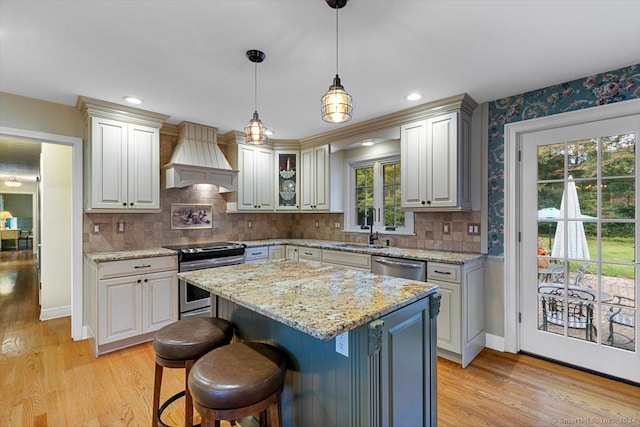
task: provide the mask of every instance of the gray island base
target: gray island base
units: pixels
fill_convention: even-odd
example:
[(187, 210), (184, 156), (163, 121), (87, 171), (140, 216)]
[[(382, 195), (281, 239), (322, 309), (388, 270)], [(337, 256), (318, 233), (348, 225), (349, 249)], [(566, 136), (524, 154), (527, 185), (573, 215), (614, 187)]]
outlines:
[[(288, 367), (282, 399), (283, 426), (404, 426), (411, 427), (436, 425), (436, 322), (440, 300), (437, 287), (427, 283), (387, 277), (364, 272), (291, 261), (270, 261), (265, 263), (246, 264), (178, 274), (181, 279), (212, 292), (217, 316), (230, 320), (236, 327), (238, 339), (269, 342), (280, 347), (288, 355)], [(336, 352), (336, 340), (342, 351), (345, 355)]]

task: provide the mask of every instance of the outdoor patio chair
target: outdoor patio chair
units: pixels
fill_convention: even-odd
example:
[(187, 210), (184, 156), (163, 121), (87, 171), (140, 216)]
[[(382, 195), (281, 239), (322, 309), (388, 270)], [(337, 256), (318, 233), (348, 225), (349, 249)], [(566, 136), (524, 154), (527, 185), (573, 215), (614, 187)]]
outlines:
[(618, 332), (614, 333), (614, 325), (618, 325), (632, 329), (631, 330), (631, 337), (635, 336), (635, 320), (634, 316), (623, 313), (622, 309), (626, 307), (634, 307), (635, 301), (630, 298), (616, 295), (613, 300), (618, 299), (614, 303), (619, 305), (612, 306), (607, 314), (607, 318), (609, 322), (609, 333), (608, 342), (612, 347), (614, 344), (614, 335), (618, 335), (627, 339), (627, 343), (632, 343), (635, 339)]
[[(565, 319), (568, 328), (585, 330), (585, 338), (589, 341), (593, 341), (594, 335), (597, 335), (597, 331), (593, 323), (593, 316), (595, 296), (591, 293), (578, 290), (568, 290), (567, 300), (564, 294), (565, 290), (556, 286), (540, 286), (539, 289), (542, 308), (542, 330), (547, 331), (550, 323), (559, 326), (565, 326)], [(567, 312), (565, 318), (565, 303), (567, 307)]]
[[(574, 277), (572, 282), (569, 283), (570, 286), (574, 286), (591, 287), (591, 282), (593, 278), (593, 274), (588, 270), (588, 264), (585, 264), (577, 270)], [(551, 282), (558, 283), (564, 283), (565, 279), (565, 275), (564, 266), (560, 266), (550, 270)]]

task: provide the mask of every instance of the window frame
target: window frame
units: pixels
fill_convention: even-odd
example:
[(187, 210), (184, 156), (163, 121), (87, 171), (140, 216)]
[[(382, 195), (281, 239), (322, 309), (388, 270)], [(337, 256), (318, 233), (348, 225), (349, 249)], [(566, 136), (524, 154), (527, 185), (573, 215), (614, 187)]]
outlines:
[(401, 158), (399, 153), (392, 154), (364, 156), (345, 159), (345, 181), (344, 220), (343, 231), (364, 234), (369, 234), (369, 228), (363, 229), (355, 223), (358, 216), (355, 203), (356, 197), (356, 193), (355, 170), (358, 168), (372, 166), (374, 167), (374, 203), (373, 207), (375, 214), (375, 218), (373, 226), (373, 232), (389, 235), (415, 235), (414, 230), (414, 213), (411, 211), (402, 210), (405, 215), (405, 225), (394, 230), (385, 230), (385, 227), (380, 217), (384, 207), (383, 170), (383, 165), (397, 163), (401, 163)]

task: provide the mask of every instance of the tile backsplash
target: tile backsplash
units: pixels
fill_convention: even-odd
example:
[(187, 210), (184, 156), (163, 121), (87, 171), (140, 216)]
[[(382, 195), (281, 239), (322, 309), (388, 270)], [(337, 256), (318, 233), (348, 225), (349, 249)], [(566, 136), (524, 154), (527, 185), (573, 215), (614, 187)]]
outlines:
[[(341, 228), (334, 228), (335, 221), (343, 225), (343, 215), (332, 213), (231, 213), (226, 213), (226, 201), (217, 191), (217, 187), (200, 185), (179, 189), (161, 190), (162, 212), (149, 214), (84, 214), (83, 248), (85, 252), (95, 252), (140, 249), (181, 244), (216, 241), (252, 240), (276, 238), (294, 238), (317, 239), (366, 243), (366, 234), (344, 233)], [(384, 244), (387, 238), (391, 246), (410, 248), (480, 252), (480, 236), (467, 234), (468, 223), (480, 223), (480, 212), (457, 212), (453, 213), (415, 213), (415, 236), (405, 236), (380, 234), (380, 243)], [(170, 224), (170, 203), (209, 203), (213, 205), (213, 227), (209, 229), (183, 230), (172, 230)], [(443, 234), (444, 223), (449, 223), (450, 233)], [(123, 232), (117, 231), (121, 220), (124, 224)], [(100, 232), (94, 233), (94, 225), (99, 225)]]

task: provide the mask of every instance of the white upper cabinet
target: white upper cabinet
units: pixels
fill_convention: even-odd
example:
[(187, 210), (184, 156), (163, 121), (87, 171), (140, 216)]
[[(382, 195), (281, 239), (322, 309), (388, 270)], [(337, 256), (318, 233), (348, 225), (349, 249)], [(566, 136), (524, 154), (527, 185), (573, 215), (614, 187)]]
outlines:
[(119, 212), (146, 212), (160, 209), (159, 197), (160, 185), (159, 130), (167, 116), (157, 114), (82, 97), (78, 100), (78, 106), (84, 112), (86, 125), (85, 158), (85, 210), (90, 211)]
[(300, 209), (304, 211), (313, 210), (330, 210), (330, 159), (329, 144), (324, 145), (301, 151), (300, 180)]
[(470, 190), (470, 111), (458, 109), (455, 111), (437, 115), (401, 126), (401, 172), (402, 208), (410, 210), (427, 210), (454, 211), (471, 209)]
[(274, 166), (273, 153), (272, 149), (268, 147), (238, 144), (238, 167), (239, 171), (238, 182), (238, 201), (237, 210), (265, 210), (270, 211), (274, 210), (273, 195), (274, 197), (274, 175), (273, 170)]

